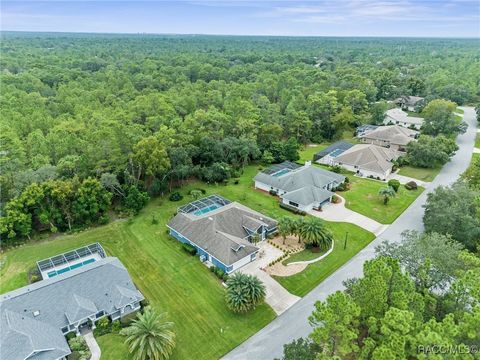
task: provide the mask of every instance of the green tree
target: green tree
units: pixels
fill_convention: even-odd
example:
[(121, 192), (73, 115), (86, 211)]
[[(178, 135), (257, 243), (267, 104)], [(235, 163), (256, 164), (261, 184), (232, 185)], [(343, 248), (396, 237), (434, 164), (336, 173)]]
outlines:
[(424, 134), (436, 136), (440, 134), (448, 135), (452, 135), (458, 132), (458, 123), (454, 116), (454, 112), (457, 106), (456, 104), (451, 101), (440, 99), (430, 101), (422, 112), (424, 118), (424, 122), (422, 127), (422, 131)]
[(266, 290), (264, 284), (256, 276), (244, 274), (236, 271), (232, 276), (229, 276), (226, 282), (227, 287), (226, 294), (226, 299), (227, 305), (233, 312), (240, 313), (244, 313), (253, 309), (264, 301), (266, 294)]
[(385, 205), (387, 205), (390, 199), (391, 198), (396, 196), (396, 194), (394, 188), (391, 186), (387, 186), (389, 187), (384, 187), (379, 190), (379, 194), (383, 199), (384, 206)]
[(277, 227), (279, 235), (282, 236), (283, 240), (283, 244), (285, 244), (286, 238), (288, 236), (292, 234), (294, 225), (292, 218), (287, 216), (282, 216), (278, 221), (278, 225)]
[(407, 159), (410, 164), (414, 166), (426, 168), (432, 168), (440, 166), (448, 162), (451, 156), (453, 156), (458, 147), (456, 144), (454, 139), (448, 138), (442, 135), (436, 137), (421, 135), (418, 139), (418, 141), (411, 141), (407, 146)]
[(175, 334), (173, 330), (174, 323), (166, 321), (166, 313), (159, 314), (152, 307), (146, 307), (142, 313), (138, 313), (136, 318), (130, 326), (121, 330), (120, 334), (126, 336), (125, 342), (128, 346), (130, 352), (135, 360), (160, 360), (169, 359), (172, 354), (175, 347)]
[(479, 243), (480, 235), (480, 221), (478, 215), (478, 193), (468, 187), (465, 183), (458, 182), (449, 187), (438, 186), (433, 192), (427, 194), (427, 200), (424, 206), (425, 210), (423, 218), (424, 227), (427, 232), (436, 232), (442, 234), (450, 234), (452, 238), (461, 243), (468, 249), (474, 251)]
[(136, 174), (133, 176), (138, 180), (144, 175), (150, 178), (149, 183), (153, 177), (166, 173), (170, 166), (169, 158), (165, 146), (160, 141), (157, 136), (150, 136), (139, 141), (133, 148), (133, 159), (135, 164)]
[(333, 237), (331, 233), (326, 227), (324, 221), (318, 218), (314, 217), (309, 217), (304, 223), (300, 229), (300, 231), (302, 238), (305, 243), (310, 245), (323, 251), (327, 251), (332, 246), (333, 242)]

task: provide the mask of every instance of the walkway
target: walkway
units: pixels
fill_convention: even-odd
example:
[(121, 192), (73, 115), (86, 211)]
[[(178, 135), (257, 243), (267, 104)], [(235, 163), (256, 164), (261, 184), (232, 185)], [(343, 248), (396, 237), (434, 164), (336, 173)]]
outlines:
[(300, 299), (300, 297), (291, 294), (267, 273), (262, 269), (267, 267), (268, 263), (276, 259), (284, 253), (268, 243), (264, 242), (259, 245), (260, 249), (259, 254), (262, 253), (262, 257), (257, 258), (257, 260), (246, 265), (239, 270), (239, 271), (243, 273), (257, 276), (262, 281), (266, 287), (266, 297), (265, 301), (271, 306), (278, 316), (283, 313)]
[(385, 239), (395, 242), (401, 241), (401, 233), (408, 229), (423, 231), (423, 206), (429, 193), (436, 187), (442, 185), (448, 185), (457, 180), (469, 165), (472, 155), (476, 133), (476, 117), (473, 107), (463, 108), (465, 112), (464, 120), (470, 125), (466, 133), (457, 137), (458, 150), (450, 162), (445, 165), (435, 179), (426, 189), (396, 221), (388, 227), (386, 231), (331, 275), (282, 315), (277, 318), (246, 341), (226, 355), (223, 359), (228, 360), (269, 360), (282, 357), (283, 345), (299, 337), (306, 337), (312, 330), (307, 320), (313, 309), (315, 302), (319, 300), (325, 300), (327, 296), (338, 290), (343, 290), (342, 282), (349, 278), (362, 276), (362, 270), (364, 262), (375, 257), (375, 247)]
[(377, 236), (381, 234), (389, 226), (380, 223), (370, 218), (349, 209), (345, 207), (345, 199), (337, 194), (338, 198), (340, 198), (342, 202), (335, 204), (330, 204), (326, 206), (320, 211), (310, 210), (309, 214), (328, 221), (337, 222), (345, 222), (354, 224), (359, 226), (366, 230), (371, 232)]
[(99, 346), (92, 332), (93, 331), (86, 332), (88, 333), (83, 334), (83, 336), (91, 353), (91, 357), (90, 360), (99, 360), (101, 356), (101, 351)]

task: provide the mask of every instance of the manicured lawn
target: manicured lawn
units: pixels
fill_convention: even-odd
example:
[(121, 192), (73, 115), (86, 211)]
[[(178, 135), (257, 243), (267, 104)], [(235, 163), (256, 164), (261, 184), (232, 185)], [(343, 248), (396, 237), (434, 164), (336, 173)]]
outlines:
[[(1, 258), (6, 261), (0, 273), (2, 280), (1, 293), (6, 292), (27, 283), (27, 269), (40, 259), (83, 245), (99, 241), (109, 254), (119, 257), (128, 270), (138, 288), (158, 311), (167, 313), (169, 318), (176, 324), (177, 344), (173, 359), (189, 359), (195, 348), (195, 359), (217, 359), (252, 335), (273, 320), (275, 315), (272, 309), (266, 304), (259, 307), (253, 312), (243, 315), (236, 315), (227, 309), (224, 298), (224, 289), (208, 269), (195, 257), (188, 256), (182, 249), (179, 242), (168, 237), (166, 233), (165, 224), (180, 204), (167, 201), (155, 200), (138, 216), (131, 220), (116, 222), (77, 234), (39, 243), (33, 243), (7, 252)], [(153, 226), (151, 220), (153, 213), (160, 223)], [(111, 342), (107, 340), (103, 347), (108, 347)], [(105, 355), (111, 350), (105, 350)], [(184, 203), (190, 199), (184, 199)]]
[(416, 190), (409, 191), (401, 184), (396, 197), (390, 199), (388, 205), (383, 205), (383, 200), (378, 194), (380, 189), (387, 186), (387, 183), (352, 176), (354, 177), (349, 177), (351, 185), (351, 189), (347, 191), (338, 193), (346, 199), (346, 207), (377, 221), (383, 224), (390, 224), (419, 196), (424, 189), (420, 187)]
[(307, 161), (313, 161), (313, 156), (318, 152), (324, 149), (330, 145), (330, 143), (324, 143), (320, 144), (310, 144), (308, 145), (299, 152), (300, 158), (301, 159), (297, 162), (304, 164), (306, 160)]
[[(252, 335), (273, 320), (276, 315), (268, 305), (259, 306), (254, 312), (243, 315), (235, 315), (227, 309), (224, 299), (224, 289), (207, 268), (199, 262), (198, 257), (188, 256), (182, 249), (180, 243), (167, 235), (165, 225), (173, 215), (177, 207), (193, 200), (187, 194), (192, 188), (201, 188), (207, 190), (207, 195), (215, 193), (240, 202), (271, 217), (277, 218), (283, 215), (297, 216), (279, 207), (277, 198), (263, 192), (252, 189), (252, 179), (261, 166), (251, 165), (246, 168), (237, 185), (209, 185), (198, 182), (187, 183), (180, 191), (185, 197), (181, 202), (169, 202), (166, 197), (155, 199), (135, 218), (113, 222), (107, 225), (87, 230), (76, 234), (60, 236), (48, 241), (33, 241), (26, 245), (9, 250), (0, 256), (0, 293), (4, 293), (27, 284), (27, 271), (39, 260), (77, 247), (99, 241), (110, 256), (117, 256), (127, 268), (138, 288), (158, 311), (167, 312), (169, 318), (176, 324), (177, 345), (172, 359), (183, 359), (190, 358), (194, 348), (197, 359), (217, 359)], [(347, 230), (358, 245), (348, 250), (349, 257), (355, 254), (373, 238), (372, 234), (350, 224), (330, 223), (326, 225), (331, 229), (335, 239), (343, 239)], [(305, 284), (295, 284), (306, 292), (324, 279), (322, 277), (307, 278)], [(104, 349), (116, 347), (121, 338), (114, 335), (100, 341)], [(346, 253), (343, 257), (329, 265), (330, 273), (348, 260)], [(159, 224), (151, 224), (154, 215)], [(106, 356), (111, 350), (105, 350), (102, 356)]]
[(442, 167), (430, 168), (421, 168), (410, 166), (402, 166), (399, 170), (398, 174), (416, 179), (427, 182), (430, 182), (434, 180), (434, 179), (440, 171)]
[(102, 360), (115, 360), (122, 359), (126, 360), (131, 358), (130, 354), (129, 354), (127, 345), (124, 343), (125, 337), (117, 334), (107, 334), (96, 338), (102, 352), (101, 357)]
[[(287, 277), (275, 277), (276, 280), (290, 292), (298, 296), (304, 296), (331, 274), (372, 241), (376, 237), (371, 233), (366, 231), (355, 225), (344, 223), (329, 223), (330, 230), (334, 233), (335, 241), (335, 247), (332, 253), (325, 258), (317, 262), (308, 265), (305, 270), (297, 274)], [(347, 249), (343, 250), (345, 235), (348, 231)]]
[(475, 146), (476, 148), (480, 148), (480, 134), (477, 134), (475, 142)]
[(286, 265), (287, 264), (294, 262), (301, 261), (307, 261), (315, 259), (321, 256), (325, 253), (325, 251), (321, 252), (312, 252), (311, 249), (306, 249), (294, 254), (293, 254), (283, 261), (282, 263)]

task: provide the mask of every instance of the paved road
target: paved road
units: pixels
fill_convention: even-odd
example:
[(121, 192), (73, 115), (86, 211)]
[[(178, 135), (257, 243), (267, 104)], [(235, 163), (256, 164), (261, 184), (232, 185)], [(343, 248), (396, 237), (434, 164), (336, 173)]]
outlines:
[(440, 173), (435, 179), (407, 210), (375, 240), (298, 302), (287, 311), (238, 347), (226, 355), (223, 359), (228, 360), (268, 360), (281, 357), (283, 350), (283, 344), (290, 342), (295, 338), (307, 336), (311, 331), (307, 318), (312, 312), (315, 301), (325, 299), (330, 294), (343, 288), (342, 283), (347, 278), (362, 276), (362, 266), (365, 261), (374, 257), (374, 249), (384, 238), (393, 241), (401, 241), (400, 233), (407, 229), (423, 230), (422, 222), (423, 210), (422, 206), (426, 200), (426, 194), (439, 185), (448, 185), (455, 181), (458, 177), (468, 166), (472, 155), (476, 133), (476, 120), (473, 108), (464, 108), (465, 112), (464, 119), (469, 125), (467, 132), (456, 139), (460, 149), (450, 162), (444, 166)]

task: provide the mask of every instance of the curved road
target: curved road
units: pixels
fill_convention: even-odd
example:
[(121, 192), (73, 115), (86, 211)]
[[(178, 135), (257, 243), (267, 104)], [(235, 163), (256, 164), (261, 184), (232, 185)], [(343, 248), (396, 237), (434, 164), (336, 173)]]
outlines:
[(469, 165), (473, 151), (476, 132), (476, 118), (474, 109), (470, 107), (464, 107), (464, 119), (469, 125), (466, 133), (458, 136), (457, 141), (459, 149), (454, 157), (442, 169), (438, 176), (430, 183), (426, 189), (405, 212), (380, 235), (366, 247), (294, 305), (288, 310), (231, 352), (225, 355), (224, 360), (267, 360), (281, 357), (283, 353), (283, 345), (299, 337), (306, 337), (312, 330), (307, 319), (313, 310), (316, 300), (324, 300), (330, 294), (343, 289), (342, 282), (349, 278), (361, 276), (364, 262), (375, 257), (375, 247), (385, 239), (392, 241), (401, 241), (401, 233), (405, 230), (410, 229), (423, 231), (423, 206), (427, 197), (427, 193), (432, 191), (436, 187), (442, 185), (448, 185), (455, 181), (465, 170)]

